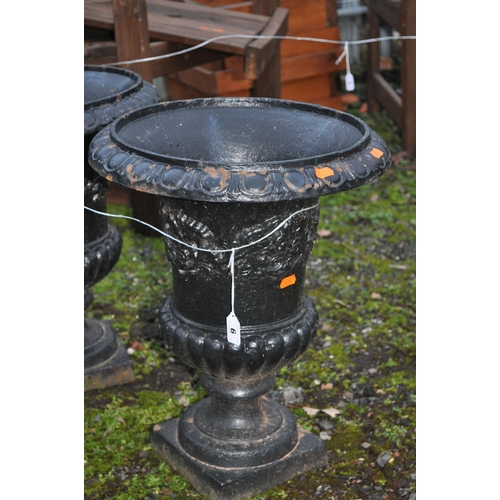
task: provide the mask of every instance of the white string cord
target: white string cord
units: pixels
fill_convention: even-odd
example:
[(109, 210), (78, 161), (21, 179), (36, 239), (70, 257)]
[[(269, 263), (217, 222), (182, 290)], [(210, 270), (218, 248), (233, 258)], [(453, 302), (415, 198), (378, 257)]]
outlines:
[[(209, 39), (201, 43), (176, 52), (139, 59), (110, 63), (106, 63), (106, 66), (117, 66), (159, 60), (185, 54), (189, 52), (197, 50), (215, 41), (231, 38), (258, 39), (269, 39), (290, 40), (314, 42), (332, 44), (346, 45), (348, 43), (354, 45), (369, 43), (373, 43), (388, 40), (407, 40), (416, 39), (416, 36), (403, 35), (393, 36), (386, 36), (362, 40), (344, 41), (317, 38), (311, 37), (291, 36), (285, 35), (281, 36), (275, 35), (258, 35), (230, 34), (226, 35), (220, 35)], [(338, 61), (340, 62), (341, 58)]]
[(122, 215), (103, 212), (84, 206), (84, 209), (88, 210), (100, 215), (127, 219), (135, 221), (145, 225), (153, 229), (165, 237), (194, 250), (212, 253), (222, 253), (231, 252), (228, 267), (230, 268), (231, 280), (231, 311), (226, 320), (227, 324), (227, 340), (236, 345), (240, 345), (241, 340), (240, 335), (240, 324), (235, 313), (235, 274), (234, 270), (235, 262), (235, 255), (236, 251), (255, 245), (269, 237), (281, 228), (290, 220), (297, 215), (301, 213), (319, 207), (319, 202), (315, 205), (301, 209), (293, 213), (280, 223), (271, 231), (262, 237), (250, 243), (229, 249), (208, 249), (195, 246), (178, 239), (162, 231), (150, 224), (133, 217)]
[(235, 294), (235, 274), (234, 270), (235, 252), (236, 251), (232, 250), (230, 258), (228, 267), (230, 268), (231, 278), (231, 314), (235, 314), (234, 300)]
[(102, 212), (89, 207), (84, 206), (84, 209), (88, 210), (100, 215), (111, 217), (122, 218), (132, 220), (148, 226), (165, 237), (185, 246), (197, 251), (201, 251), (211, 253), (220, 253), (235, 252), (254, 245), (268, 238), (286, 224), (290, 219), (303, 212), (314, 209), (319, 206), (319, 202), (313, 206), (304, 208), (293, 213), (273, 229), (271, 232), (252, 242), (241, 246), (228, 249), (210, 249), (202, 248), (189, 244), (170, 235), (162, 231), (150, 224), (133, 217), (123, 215), (106, 213), (107, 212)]

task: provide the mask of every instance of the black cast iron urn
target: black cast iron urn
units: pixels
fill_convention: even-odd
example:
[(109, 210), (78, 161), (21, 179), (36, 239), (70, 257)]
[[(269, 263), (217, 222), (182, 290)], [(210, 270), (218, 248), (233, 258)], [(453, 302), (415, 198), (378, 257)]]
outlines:
[(161, 212), (167, 255), (173, 266), (173, 293), (159, 309), (159, 318), (166, 344), (183, 362), (201, 371), (201, 383), (211, 395), (189, 408), (181, 417), (152, 426), (151, 437), (154, 450), (208, 499), (245, 499), (302, 473), (327, 465), (326, 445), (313, 434), (299, 427), (286, 407), (267, 397), (275, 384), (275, 373), (298, 358), (306, 350), (318, 327), (318, 315), (312, 302), (304, 293), (306, 263), (315, 239), (319, 215), (319, 197), (353, 188), (374, 180), (390, 166), (390, 154), (384, 141), (362, 121), (348, 114), (311, 104), (264, 98), (214, 98), (164, 103), (131, 112), (98, 133), (90, 147), (90, 163), (97, 172), (108, 180), (161, 197)]
[[(88, 149), (91, 141), (99, 130), (128, 111), (159, 102), (158, 94), (152, 85), (145, 81), (136, 73), (126, 70), (111, 67), (85, 65), (84, 70), (85, 127), (84, 140), (84, 205), (99, 212), (106, 212), (106, 194), (108, 187), (108, 181), (94, 171), (88, 163)], [(85, 390), (94, 389), (131, 382), (135, 379), (131, 362), (124, 348), (120, 343), (114, 330), (109, 322), (84, 317), (84, 370)], [(118, 260), (122, 245), (121, 236), (115, 227), (108, 223), (107, 217), (85, 209), (84, 216), (84, 266), (85, 310), (93, 301), (91, 287), (108, 275)]]

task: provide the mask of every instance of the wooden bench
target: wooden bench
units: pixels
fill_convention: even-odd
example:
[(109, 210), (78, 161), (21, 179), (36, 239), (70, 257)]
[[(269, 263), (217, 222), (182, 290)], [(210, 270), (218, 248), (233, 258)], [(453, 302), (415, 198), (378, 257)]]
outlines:
[[(255, 79), (254, 96), (280, 97), (279, 60), (280, 40), (262, 39), (251, 39), (256, 35), (286, 35), (288, 10), (276, 6), (270, 15), (241, 12), (220, 8), (209, 7), (192, 2), (187, 3), (163, 0), (84, 0), (84, 26), (114, 33), (114, 40), (86, 43), (84, 60), (86, 64), (100, 64), (141, 59), (171, 53), (195, 46), (219, 35), (246, 35), (251, 38), (227, 38), (215, 41), (200, 49), (178, 56), (122, 66), (137, 72), (147, 81), (185, 69), (233, 55), (244, 56), (244, 70), (246, 78)], [(268, 10), (271, 2), (257, 2), (261, 10)]]
[[(401, 40), (401, 96), (396, 92), (383, 77), (380, 71), (379, 58), (379, 43), (371, 43), (368, 47), (368, 78), (367, 91), (369, 112), (373, 113), (383, 108), (402, 130), (403, 148), (411, 156), (416, 157), (416, 40)], [(416, 36), (416, 0), (369, 0), (367, 13), (369, 28), (368, 38), (375, 38), (379, 36), (380, 26), (383, 21), (404, 36)]]

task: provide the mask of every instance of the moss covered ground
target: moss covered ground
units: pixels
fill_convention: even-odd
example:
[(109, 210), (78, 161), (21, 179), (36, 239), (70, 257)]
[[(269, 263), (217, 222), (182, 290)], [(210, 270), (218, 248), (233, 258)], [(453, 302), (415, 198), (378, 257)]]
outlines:
[[(354, 190), (322, 198), (318, 237), (308, 262), (306, 294), (313, 299), (320, 316), (320, 327), (316, 337), (302, 357), (278, 373), (276, 389), (302, 388), (303, 402), (289, 406), (299, 424), (324, 438), (328, 448), (328, 465), (323, 469), (305, 474), (258, 495), (254, 499), (351, 499), (386, 500), (409, 499), (416, 490), (416, 304), (415, 211), (416, 163), (402, 154), (398, 129), (384, 113), (369, 116), (352, 109), (385, 139), (393, 155), (393, 165), (386, 174), (374, 182)], [(149, 426), (179, 416), (186, 406), (205, 396), (195, 372), (177, 363), (158, 336), (156, 310), (171, 292), (170, 265), (167, 261), (162, 238), (138, 234), (127, 219), (112, 219), (123, 237), (123, 248), (118, 262), (110, 274), (93, 288), (95, 300), (87, 312), (89, 316), (110, 320), (123, 344), (134, 351), (131, 356), (137, 380), (133, 384), (85, 392), (85, 498), (123, 500), (202, 499), (201, 495), (153, 453), (149, 440)], [(131, 215), (128, 207), (108, 204), (109, 213)]]

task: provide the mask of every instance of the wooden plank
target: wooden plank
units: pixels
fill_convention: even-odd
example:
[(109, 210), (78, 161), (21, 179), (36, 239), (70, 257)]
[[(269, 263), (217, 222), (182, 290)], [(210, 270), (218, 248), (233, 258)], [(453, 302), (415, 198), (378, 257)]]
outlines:
[(236, 92), (242, 90), (252, 89), (254, 81), (244, 78), (243, 69), (243, 62), (240, 69), (234, 68), (216, 71), (212, 71), (205, 67), (198, 67), (185, 71), (180, 72), (174, 77), (177, 81), (189, 87), (207, 95), (214, 96), (219, 96), (231, 92)]
[(320, 29), (328, 26), (326, 5), (325, 0), (280, 0), (280, 6), (289, 10), (290, 14), (288, 24), (288, 34), (293, 35), (299, 34), (306, 31), (310, 31), (316, 29)]
[(247, 6), (251, 8), (252, 1), (248, 1), (236, 2), (233, 0), (196, 0), (196, 3), (215, 8), (225, 8), (232, 9), (236, 8), (237, 9), (241, 7), (242, 5)]
[(281, 84), (281, 94), (282, 98), (304, 102), (315, 102), (319, 99), (327, 98), (331, 96), (330, 85), (330, 78), (328, 74), (325, 74), (286, 82)]
[[(150, 36), (161, 40), (178, 42), (188, 45), (195, 45), (217, 36), (235, 34), (257, 34), (262, 31), (270, 17), (254, 14), (250, 14), (224, 9), (215, 9), (199, 5), (186, 4), (162, 0), (147, 0), (147, 18)], [(87, 0), (84, 3), (84, 23), (89, 26), (113, 30), (114, 23), (111, 0), (103, 0), (99, 2)], [(243, 55), (249, 39), (235, 37), (214, 42), (209, 45), (211, 49)]]
[(372, 83), (374, 88), (374, 92), (377, 97), (377, 99), (381, 105), (387, 112), (392, 119), (402, 128), (402, 98), (397, 93), (381, 75), (378, 73), (373, 75)]
[[(145, 58), (149, 57), (149, 34), (146, 10), (146, 0), (112, 0), (113, 11), (114, 15), (114, 29), (117, 51), (117, 57), (118, 61), (125, 61)], [(150, 66), (146, 61), (128, 65), (127, 68), (140, 74), (145, 81), (152, 82), (153, 77)]]
[[(183, 55), (151, 61), (149, 63), (153, 78), (177, 72), (213, 61), (218, 61), (226, 58), (227, 54), (220, 52), (201, 49)], [(85, 44), (84, 59), (84, 64), (102, 64), (117, 63), (117, 59), (116, 42), (94, 42)], [(150, 56), (154, 57), (176, 52), (186, 47), (178, 44), (162, 41), (150, 42)], [(128, 67), (128, 65), (120, 65), (120, 67)]]
[[(217, 36), (226, 35), (235, 35), (239, 34), (248, 35), (258, 34), (264, 27), (269, 17), (237, 12), (224, 9), (215, 9), (199, 5), (182, 4), (174, 2), (167, 2), (163, 0), (148, 0), (148, 17), (151, 36), (160, 39), (165, 39), (191, 45), (195, 45)], [(245, 48), (249, 43), (249, 39), (235, 37), (212, 42), (210, 48), (238, 54), (244, 54)]]
[(114, 29), (114, 21), (111, 0), (107, 0), (102, 2), (97, 2), (85, 0), (84, 5), (84, 22), (85, 26), (88, 26), (113, 31)]
[[(367, 98), (368, 110), (371, 114), (380, 110), (380, 104), (377, 99), (374, 75), (379, 73), (379, 59), (380, 51), (378, 42), (368, 44), (367, 50), (368, 62), (367, 67)], [(380, 20), (377, 13), (372, 7), (373, 0), (369, 0), (367, 13), (368, 29), (368, 38), (375, 38), (379, 36), (380, 24)]]
[(335, 63), (342, 51), (342, 47), (338, 47), (333, 51), (326, 51), (287, 58), (282, 60), (281, 65), (281, 82), (287, 82), (301, 78), (305, 78), (316, 75), (328, 74), (332, 72), (337, 72), (345, 69), (345, 57), (337, 66)]
[[(153, 73), (157, 76), (163, 76), (210, 62), (223, 60), (227, 55), (226, 53), (217, 51), (209, 50), (202, 48), (201, 49), (172, 57), (155, 60), (150, 62)], [(171, 42), (158, 41), (150, 43), (152, 56), (176, 53), (187, 47), (183, 45)]]
[[(402, 131), (403, 147), (412, 157), (416, 157), (416, 40), (401, 40), (401, 83), (403, 96), (402, 109)], [(401, 35), (416, 35), (416, 21), (415, 17), (416, 9), (416, 0), (405, 0), (401, 10)]]
[[(243, 64), (242, 58), (236, 56), (230, 59), (229, 69), (213, 71), (207, 68), (197, 67), (178, 73), (178, 81), (207, 94), (216, 96), (224, 93), (237, 91), (252, 88), (254, 82), (250, 79), (246, 79), (242, 70)], [(340, 71), (345, 70), (345, 60), (341, 61), (338, 66), (334, 64), (343, 49), (339, 47), (335, 52), (328, 51), (312, 54), (306, 54), (281, 60), (280, 80), (282, 85), (288, 82), (330, 73), (334, 71)], [(325, 92), (329, 92), (329, 87), (325, 84)]]
[(176, 79), (175, 75), (167, 76), (165, 79), (169, 100), (174, 100), (193, 99), (203, 97), (207, 97), (207, 94), (205, 93), (187, 86)]
[[(275, 53), (279, 50), (281, 40), (261, 39), (256, 39), (247, 46), (245, 53), (245, 66), (244, 70), (246, 78), (257, 79), (268, 65), (268, 62)], [(282, 36), (286, 34), (287, 30), (288, 10), (277, 7), (263, 30), (257, 34), (264, 36)], [(279, 69), (279, 60), (276, 64)]]
[(102, 41), (100, 42), (86, 42), (84, 45), (84, 64), (105, 64), (117, 62), (116, 42), (112, 41)]

